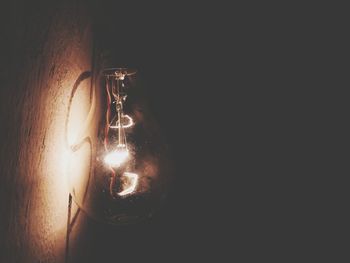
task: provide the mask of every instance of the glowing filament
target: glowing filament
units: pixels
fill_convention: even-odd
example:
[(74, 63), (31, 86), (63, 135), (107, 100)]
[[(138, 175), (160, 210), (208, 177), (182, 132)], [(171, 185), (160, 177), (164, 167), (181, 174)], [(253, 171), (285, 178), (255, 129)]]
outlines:
[(106, 155), (104, 159), (105, 163), (113, 167), (118, 167), (128, 159), (129, 155), (129, 151), (124, 147), (118, 147), (117, 150), (114, 151)]
[[(122, 123), (121, 126), (123, 128), (128, 128), (134, 125), (133, 119), (129, 116), (127, 115), (123, 115), (122, 119), (123, 118), (125, 118), (129, 121), (125, 124)], [(116, 123), (116, 125), (110, 125), (109, 127), (113, 129), (118, 129), (119, 127), (119, 119)]]
[(124, 196), (133, 193), (135, 191), (138, 181), (138, 175), (134, 173), (126, 172), (122, 175), (128, 178), (127, 188), (117, 194), (120, 196)]

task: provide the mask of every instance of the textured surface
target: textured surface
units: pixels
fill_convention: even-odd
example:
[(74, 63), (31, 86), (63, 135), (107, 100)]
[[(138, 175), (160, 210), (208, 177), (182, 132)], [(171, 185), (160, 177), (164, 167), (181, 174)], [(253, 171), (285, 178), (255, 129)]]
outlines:
[[(0, 102), (1, 106), (0, 167), (0, 262), (64, 262), (67, 219), (68, 191), (65, 170), (67, 159), (67, 151), (65, 133), (65, 125), (70, 98), (74, 84), (82, 73), (91, 70), (92, 50), (91, 28), (88, 15), (83, 4), (76, 1), (49, 3), (33, 6), (25, 1), (14, 1), (13, 6), (7, 9), (11, 29), (5, 32), (6, 47), (1, 63), (1, 91)], [(74, 100), (80, 100), (80, 112), (74, 117), (78, 123), (88, 109), (90, 101), (90, 81), (83, 81), (84, 88)]]

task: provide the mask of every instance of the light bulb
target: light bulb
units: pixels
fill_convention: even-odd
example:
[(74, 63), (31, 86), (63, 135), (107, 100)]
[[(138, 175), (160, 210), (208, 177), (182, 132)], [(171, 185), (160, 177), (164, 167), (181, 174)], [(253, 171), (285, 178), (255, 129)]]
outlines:
[[(88, 119), (90, 123), (83, 127), (89, 127), (88, 131), (84, 131), (79, 134), (88, 134), (90, 146), (84, 145), (82, 138), (70, 147), (72, 151), (68, 172), (71, 195), (79, 207), (90, 216), (98, 220), (114, 224), (120, 224), (131, 223), (151, 216), (161, 205), (166, 195), (171, 175), (171, 161), (168, 154), (168, 147), (157, 124), (143, 100), (135, 84), (136, 70), (121, 68), (111, 68), (103, 70), (97, 79), (91, 101), (91, 108)], [(86, 168), (77, 168), (77, 163), (86, 162)]]

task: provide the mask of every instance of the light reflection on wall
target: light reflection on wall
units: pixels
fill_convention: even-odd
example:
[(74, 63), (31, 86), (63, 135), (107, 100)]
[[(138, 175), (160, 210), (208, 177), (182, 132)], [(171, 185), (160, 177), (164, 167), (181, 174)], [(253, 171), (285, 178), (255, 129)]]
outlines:
[[(53, 257), (63, 259), (65, 252), (65, 246), (67, 226), (68, 199), (69, 193), (67, 178), (67, 172), (73, 153), (67, 146), (67, 140), (72, 140), (85, 120), (90, 107), (90, 83), (89, 79), (81, 83), (82, 88), (75, 94), (73, 103), (72, 104), (70, 98), (75, 81), (80, 74), (80, 70), (74, 67), (62, 83), (62, 90), (56, 98), (49, 98), (50, 103), (45, 106), (49, 109), (44, 116), (45, 125), (42, 151), (39, 158), (41, 159), (38, 165), (40, 172), (37, 179), (36, 188), (31, 198), (36, 200), (36, 206), (32, 213), (36, 221), (32, 226), (31, 234), (33, 258), (45, 258), (49, 259)], [(78, 159), (73, 168), (74, 174), (78, 174), (83, 172), (87, 172), (91, 149), (88, 143), (81, 148), (78, 154)], [(50, 246), (50, 249), (45, 251), (41, 248)], [(67, 115), (70, 103), (72, 107)], [(64, 123), (69, 123), (66, 129)]]
[[(44, 1), (39, 5), (34, 4), (28, 5), (21, 1), (10, 6), (8, 12), (12, 14), (8, 27), (13, 26), (13, 33), (10, 38), (6, 38), (12, 46), (7, 52), (11, 54), (11, 63), (4, 64), (9, 74), (5, 74), (4, 91), (7, 96), (1, 96), (1, 106), (7, 119), (2, 128), (7, 136), (1, 140), (0, 159), (0, 183), (6, 191), (0, 193), (1, 209), (0, 222), (6, 226), (0, 236), (0, 262), (64, 262), (67, 220), (68, 188), (65, 180), (67, 160), (69, 156), (66, 145), (65, 126), (72, 88), (82, 72), (91, 71), (92, 55), (92, 39), (90, 19), (86, 5), (73, 1), (61, 1), (53, 5)], [(85, 119), (90, 101), (90, 89), (84, 90), (75, 97), (77, 105), (73, 107), (72, 114), (76, 128)], [(90, 83), (87, 79), (83, 85), (90, 87)]]

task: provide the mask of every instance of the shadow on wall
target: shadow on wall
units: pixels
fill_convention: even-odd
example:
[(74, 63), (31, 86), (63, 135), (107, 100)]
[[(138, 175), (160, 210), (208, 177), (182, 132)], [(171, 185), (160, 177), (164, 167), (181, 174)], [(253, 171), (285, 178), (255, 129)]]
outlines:
[[(96, 131), (92, 127), (96, 126), (93, 119), (96, 107), (96, 95), (94, 91), (91, 73), (90, 71), (84, 71), (78, 78), (73, 86), (69, 102), (65, 125), (65, 145), (67, 150), (66, 169), (66, 173), (70, 193), (80, 192), (84, 193), (81, 202), (85, 201), (87, 190), (89, 186), (92, 167), (91, 165), (94, 154), (92, 139), (96, 137)], [(78, 234), (82, 229), (82, 221), (78, 219), (82, 210), (73, 203), (71, 195), (69, 194), (66, 236), (65, 258), (65, 262), (71, 262), (70, 255), (72, 246), (74, 250), (79, 242), (76, 239)], [(80, 225), (77, 230), (76, 224)], [(80, 189), (73, 188), (73, 185)]]

